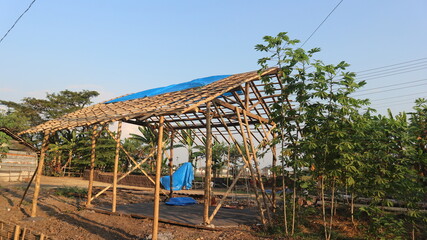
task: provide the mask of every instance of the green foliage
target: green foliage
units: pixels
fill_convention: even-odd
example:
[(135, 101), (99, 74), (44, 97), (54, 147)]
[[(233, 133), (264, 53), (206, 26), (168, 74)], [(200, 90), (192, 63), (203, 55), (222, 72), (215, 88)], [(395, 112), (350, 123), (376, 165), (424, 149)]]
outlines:
[(86, 188), (82, 188), (75, 186), (69, 187), (63, 186), (65, 187), (57, 188), (56, 187), (54, 194), (58, 196), (63, 196), (69, 198), (84, 198), (87, 194), (87, 190)]
[(361, 226), (366, 229), (367, 239), (379, 239), (383, 240), (392, 239), (407, 239), (405, 236), (407, 232), (405, 228), (404, 220), (397, 215), (390, 213), (386, 213), (378, 208), (368, 208), (362, 207), (361, 211), (365, 212), (369, 217), (369, 221), (368, 224)]
[(25, 126), (35, 126), (47, 121), (61, 116), (65, 114), (70, 113), (87, 106), (92, 103), (91, 99), (99, 95), (99, 93), (95, 91), (84, 90), (79, 92), (76, 92), (65, 90), (58, 93), (47, 93), (46, 99), (40, 99), (27, 97), (22, 99), (22, 103), (18, 103), (10, 101), (0, 100), (0, 104), (7, 106), (10, 110), (8, 114), (15, 113), (21, 118), (26, 120), (29, 122)]
[[(258, 44), (254, 49), (270, 54), (258, 61), (262, 68), (260, 73), (272, 63), (279, 68), (279, 78), (283, 87), (278, 89), (267, 76), (262, 79), (267, 95), (279, 95), (278, 101), (270, 106), (272, 119), (277, 124), (276, 137), (270, 144), (282, 144), (281, 157), (284, 166), (293, 168), (293, 189), (310, 188), (314, 186), (311, 181), (303, 181), (301, 169), (310, 168), (312, 177), (321, 184), (317, 194), (323, 198), (327, 195), (334, 201), (335, 191), (346, 189), (354, 196), (362, 196), (372, 199), (366, 212), (371, 223), (369, 231), (383, 231), (385, 239), (391, 236), (400, 237), (408, 233), (407, 226), (413, 226), (424, 217), (419, 212), (419, 203), (425, 199), (427, 167), (427, 100), (418, 99), (409, 120), (405, 113), (386, 116), (373, 116), (369, 107), (363, 112), (370, 102), (366, 99), (357, 99), (350, 96), (366, 83), (358, 82), (354, 73), (345, 71), (349, 64), (340, 61), (337, 65), (327, 64), (312, 58), (320, 49), (315, 48), (308, 51), (292, 47), (300, 41), (290, 39), (286, 33), (280, 33), (275, 37), (268, 36), (264, 37), (265, 44)], [(404, 215), (397, 219), (376, 207), (378, 206), (392, 206), (395, 201), (409, 209)], [(323, 217), (326, 240), (332, 237), (332, 206), (329, 221), (326, 217), (325, 205), (323, 205)], [(300, 193), (296, 190), (289, 205), (295, 210), (295, 201)], [(295, 217), (294, 212), (289, 213)]]

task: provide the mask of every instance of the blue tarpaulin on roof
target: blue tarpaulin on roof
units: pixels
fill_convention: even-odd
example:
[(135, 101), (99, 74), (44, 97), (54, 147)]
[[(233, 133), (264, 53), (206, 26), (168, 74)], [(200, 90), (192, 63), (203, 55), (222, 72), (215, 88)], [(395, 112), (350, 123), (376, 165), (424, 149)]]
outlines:
[[(180, 190), (184, 187), (187, 189), (191, 189), (194, 178), (193, 166), (190, 162), (186, 162), (174, 172), (172, 176), (173, 184), (173, 190)], [(163, 186), (166, 190), (170, 190), (170, 176), (163, 176), (160, 181)]]
[(124, 101), (136, 99), (153, 96), (171, 92), (179, 91), (192, 88), (204, 86), (214, 82), (225, 78), (230, 76), (232, 75), (216, 75), (218, 76), (213, 76), (202, 78), (197, 79), (187, 82), (177, 84), (169, 85), (171, 86), (162, 87), (146, 90), (119, 98), (111, 100), (105, 103), (111, 103)]

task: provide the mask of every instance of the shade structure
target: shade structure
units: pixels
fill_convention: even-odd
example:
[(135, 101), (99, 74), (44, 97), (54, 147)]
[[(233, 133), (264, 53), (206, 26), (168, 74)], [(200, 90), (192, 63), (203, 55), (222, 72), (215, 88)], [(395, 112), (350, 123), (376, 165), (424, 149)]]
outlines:
[[(99, 135), (100, 131), (96, 131), (97, 126), (108, 132), (116, 142), (116, 160), (121, 150), (135, 165), (126, 175), (138, 168), (148, 176), (141, 167), (142, 162), (148, 159), (138, 162), (130, 156), (121, 144), (119, 137), (114, 136), (105, 124), (114, 122), (124, 122), (149, 127), (157, 132), (160, 140), (164, 132), (175, 133), (175, 139), (185, 139), (180, 130), (190, 130), (197, 137), (198, 141), (206, 143), (206, 165), (212, 161), (212, 141), (239, 144), (234, 135), (242, 141), (246, 151), (240, 153), (245, 164), (244, 167), (250, 169), (254, 192), (263, 225), (272, 220), (269, 214), (269, 199), (265, 193), (259, 168), (256, 145), (260, 145), (272, 135), (271, 130), (275, 127), (275, 123), (270, 119), (269, 107), (279, 101), (280, 92), (283, 87), (278, 76), (279, 68), (270, 68), (262, 71), (254, 71), (227, 76), (223, 75), (201, 80), (202, 84), (188, 87), (188, 83), (169, 86), (122, 96), (111, 100), (93, 105), (44, 123), (20, 133), (29, 134), (40, 132), (45, 134), (45, 144), (50, 133), (57, 131), (82, 127), (93, 126), (92, 149), (93, 160), (95, 155), (95, 140)], [(150, 180), (156, 185), (153, 232), (153, 239), (157, 238), (158, 208), (160, 191), (164, 194), (160, 188), (160, 169), (163, 147), (163, 142), (159, 141), (156, 148), (151, 151), (152, 156), (156, 151), (156, 180)], [(212, 190), (210, 186), (210, 168), (207, 168), (205, 179), (205, 210), (203, 216), (204, 224), (209, 224), (243, 171), (240, 171), (225, 195), (209, 217), (209, 211), (210, 199)], [(92, 197), (88, 196), (88, 207), (92, 200), (107, 190), (110, 185)], [(114, 177), (114, 186), (121, 180), (117, 178), (117, 168), (115, 168)], [(266, 94), (264, 87), (266, 83), (272, 91)], [(37, 204), (37, 195), (33, 199), (33, 210)], [(113, 207), (115, 203), (115, 194), (113, 190)], [(267, 78), (271, 80), (267, 82), (262, 81)], [(93, 185), (89, 181), (89, 189)], [(41, 183), (36, 182), (36, 188)], [(120, 132), (120, 123), (117, 131)], [(116, 211), (114, 206), (111, 211)]]

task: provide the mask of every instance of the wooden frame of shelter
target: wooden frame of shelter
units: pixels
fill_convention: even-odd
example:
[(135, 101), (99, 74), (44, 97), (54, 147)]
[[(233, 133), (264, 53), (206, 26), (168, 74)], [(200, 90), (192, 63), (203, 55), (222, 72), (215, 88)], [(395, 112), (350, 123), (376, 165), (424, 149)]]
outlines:
[[(271, 197), (265, 193), (260, 171), (256, 144), (261, 145), (272, 137), (271, 130), (276, 126), (269, 118), (269, 106), (277, 101), (278, 94), (266, 95), (263, 86), (260, 74), (256, 71), (229, 76), (201, 87), (193, 88), (147, 97), (130, 100), (108, 103), (107, 102), (96, 104), (47, 122), (23, 132), (28, 134), (40, 132), (44, 133), (32, 204), (32, 217), (36, 217), (38, 195), (40, 188), (40, 183), (49, 135), (54, 132), (61, 130), (92, 126), (92, 146), (90, 172), (87, 201), (87, 206), (91, 206), (91, 201), (97, 197), (109, 188), (113, 187), (112, 213), (116, 211), (116, 205), (117, 183), (137, 168), (148, 176), (140, 166), (145, 160), (138, 162), (129, 155), (120, 143), (121, 127), (123, 122), (149, 127), (157, 130), (159, 142), (156, 149), (152, 149), (150, 157), (156, 154), (156, 175), (154, 180), (150, 178), (155, 185), (154, 198), (154, 210), (153, 239), (157, 239), (159, 214), (160, 191), (166, 194), (160, 187), (161, 162), (163, 145), (162, 139), (163, 131), (168, 132), (175, 138), (183, 138), (178, 130), (191, 128), (197, 139), (206, 138), (206, 161), (203, 220), (205, 225), (209, 225), (242, 174), (245, 168), (249, 168), (253, 187), (262, 223), (266, 225), (271, 221), (270, 206), (275, 207), (275, 190), (273, 185), (273, 193)], [(212, 142), (222, 140), (228, 143), (237, 143), (235, 135), (242, 139), (245, 150), (239, 150), (245, 165), (240, 171), (213, 212), (209, 216), (209, 208), (212, 191), (210, 184), (205, 184), (211, 182)], [(106, 129), (116, 142), (116, 148), (113, 183), (94, 196), (92, 189), (94, 171), (96, 139), (101, 132), (100, 128)], [(131, 170), (119, 178), (117, 176), (120, 149), (135, 165)], [(266, 76), (272, 79), (271, 83), (278, 89), (282, 88), (278, 76), (278, 68), (271, 68), (262, 72), (261, 76)], [(113, 122), (118, 122), (118, 128), (116, 136), (105, 126)], [(273, 150), (273, 167), (277, 158)], [(169, 158), (171, 161), (173, 152), (171, 150)]]

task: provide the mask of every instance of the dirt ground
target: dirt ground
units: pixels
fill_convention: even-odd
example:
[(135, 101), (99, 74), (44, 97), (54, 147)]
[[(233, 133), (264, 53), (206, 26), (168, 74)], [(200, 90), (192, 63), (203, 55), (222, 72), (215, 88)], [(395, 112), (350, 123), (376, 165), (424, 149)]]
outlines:
[[(29, 217), (31, 210), (31, 199), (34, 191), (32, 186), (20, 209), (16, 208), (23, 195), (26, 185), (25, 183), (0, 182), (0, 220), (19, 225), (37, 232), (43, 233), (54, 239), (149, 239), (152, 229), (152, 219), (137, 219), (126, 216), (111, 215), (95, 212), (84, 207), (85, 199), (80, 196), (67, 197), (55, 194), (57, 188), (68, 186), (87, 187), (87, 181), (76, 178), (43, 177), (39, 201), (38, 217), (34, 218)], [(268, 239), (258, 235), (252, 226), (242, 225), (215, 231), (178, 226), (169, 224), (159, 223), (159, 239), (244, 239), (248, 240), (255, 239)], [(143, 193), (152, 191), (152, 189), (144, 189), (136, 187), (126, 187), (119, 191), (117, 204), (132, 204), (146, 201), (152, 201), (152, 195)], [(93, 203), (98, 206), (109, 206), (111, 202), (111, 192), (106, 191), (106, 194), (97, 199)], [(98, 188), (109, 184), (96, 182), (94, 186)]]

